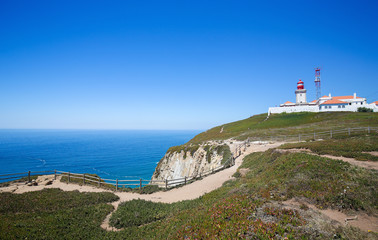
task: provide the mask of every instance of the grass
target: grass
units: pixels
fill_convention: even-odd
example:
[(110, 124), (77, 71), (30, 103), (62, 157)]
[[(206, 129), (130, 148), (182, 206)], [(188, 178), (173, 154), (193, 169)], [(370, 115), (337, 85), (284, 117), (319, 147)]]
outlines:
[(366, 152), (378, 151), (378, 135), (374, 134), (362, 136), (344, 137), (337, 137), (333, 139), (329, 139), (321, 141), (306, 142), (294, 143), (289, 143), (282, 146), (279, 148), (285, 149), (298, 148), (302, 148), (309, 149), (314, 152), (322, 155), (327, 154), (335, 156), (341, 156), (363, 161), (378, 161), (378, 157), (368, 153), (363, 153)]
[(56, 189), (48, 189), (37, 192), (31, 192), (22, 194), (0, 193), (0, 239), (90, 239), (94, 239), (98, 237), (101, 220), (114, 208), (106, 203), (118, 200), (117, 196), (111, 193), (80, 193), (76, 191), (70, 192), (66, 192)]
[(376, 214), (378, 209), (378, 195), (376, 189), (378, 182), (376, 171), (356, 167), (344, 162), (307, 154), (303, 153), (283, 153), (272, 150), (262, 153), (256, 153), (249, 155), (245, 158), (241, 168), (249, 168), (250, 170), (244, 178), (240, 178), (240, 184), (244, 186), (243, 189), (256, 196), (268, 199), (281, 200), (285, 200), (294, 197), (304, 197), (319, 207), (324, 208), (329, 207), (343, 211), (355, 211), (362, 210), (367, 212)]
[[(344, 162), (304, 153), (285, 153), (274, 150), (269, 151), (250, 154), (245, 158), (241, 167), (250, 169), (245, 175), (235, 174), (236, 179), (225, 182), (222, 187), (197, 199), (170, 204), (154, 203), (142, 200), (135, 200), (122, 203), (111, 219), (111, 225), (124, 229), (118, 232), (107, 232), (100, 228), (100, 224), (113, 208), (109, 203), (119, 199), (116, 195), (109, 193), (90, 193), (66, 192), (56, 189), (50, 189), (22, 194), (0, 193), (0, 239), (286, 239), (378, 239), (378, 233), (365, 233), (350, 227), (338, 227), (307, 214), (307, 206), (303, 205), (297, 210), (283, 208), (279, 203), (290, 198), (298, 197), (321, 208), (332, 208), (348, 213), (361, 212), (378, 216), (377, 172), (350, 165)], [(267, 122), (264, 115), (258, 115), (248, 119), (225, 125), (223, 133), (219, 133), (220, 129), (208, 131), (195, 137), (192, 141), (200, 141), (233, 137), (242, 139), (253, 134), (259, 135), (301, 132), (315, 128), (332, 127), (359, 126), (377, 126), (377, 113), (367, 113), (300, 113), (273, 115)], [(322, 141), (328, 146), (325, 151), (339, 153), (349, 152), (359, 154), (376, 148), (376, 136), (356, 136), (349, 139), (340, 138)], [(227, 149), (209, 147), (208, 151), (215, 151), (225, 159), (228, 153)], [(310, 142), (302, 146), (316, 149), (317, 142)], [(145, 188), (146, 193), (157, 190)], [(296, 145), (287, 145), (283, 147), (299, 147)], [(80, 178), (77, 183), (82, 184)]]
[(293, 113), (273, 114), (266, 120), (267, 114), (263, 114), (255, 115), (249, 118), (215, 127), (195, 136), (189, 143), (196, 144), (212, 140), (223, 140), (231, 138), (234, 138), (238, 140), (244, 140), (248, 138), (259, 140), (261, 138), (265, 138), (273, 136), (290, 135), (318, 132), (331, 129), (338, 129), (351, 127), (372, 126), (378, 126), (378, 113), (352, 112), (318, 113), (303, 112), (301, 113)]
[(376, 190), (377, 182), (376, 171), (368, 170), (352, 166), (347, 163), (302, 153), (284, 153), (271, 150), (266, 152), (247, 155), (241, 167), (251, 169), (244, 177), (240, 175), (237, 179), (228, 181), (220, 188), (197, 199), (170, 204), (148, 202), (143, 200), (134, 200), (121, 204), (110, 220), (112, 225), (124, 229), (119, 232), (106, 232), (99, 227), (100, 223), (113, 208), (108, 203), (118, 198), (111, 193), (94, 193), (64, 192), (54, 189), (17, 195), (8, 193), (0, 193), (0, 239), (144, 239), (285, 239), (330, 239), (336, 236), (342, 239), (374, 239), (378, 235), (374, 233), (365, 233), (349, 227), (335, 227), (326, 222), (322, 225), (315, 225), (321, 220), (306, 216), (304, 207), (298, 210), (286, 209), (275, 203), (294, 197), (302, 197), (322, 208), (330, 207), (346, 212), (362, 211), (372, 215), (377, 214), (377, 204), (378, 198)]

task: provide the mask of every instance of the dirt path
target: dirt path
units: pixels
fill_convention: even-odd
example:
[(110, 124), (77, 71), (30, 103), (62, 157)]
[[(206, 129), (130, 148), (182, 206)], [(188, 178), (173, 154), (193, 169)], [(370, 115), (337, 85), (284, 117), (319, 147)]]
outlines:
[[(142, 199), (156, 202), (171, 203), (186, 200), (193, 200), (222, 186), (222, 184), (228, 180), (232, 179), (232, 176), (241, 164), (245, 156), (253, 152), (265, 151), (268, 149), (280, 146), (283, 143), (261, 143), (255, 144), (251, 143), (249, 147), (243, 148), (242, 154), (235, 159), (235, 165), (224, 170), (211, 175), (187, 185), (164, 192), (158, 192), (151, 194), (141, 194), (125, 192), (113, 192), (115, 194), (121, 198), (117, 201), (112, 203), (115, 212), (121, 202), (129, 201), (135, 199)], [(40, 184), (37, 186), (26, 186), (25, 184), (13, 185), (8, 187), (0, 188), (0, 192), (12, 192), (18, 194), (25, 193), (23, 192), (38, 191), (47, 188), (59, 188), (65, 191), (72, 191), (77, 190), (81, 192), (111, 192), (112, 191), (90, 186), (83, 186), (75, 184), (69, 184), (58, 181), (60, 180), (53, 181), (51, 185), (45, 185), (44, 183), (53, 179), (53, 174), (48, 176), (42, 176), (36, 181)], [(110, 213), (101, 225), (102, 228), (110, 231), (114, 231), (118, 230), (109, 225), (109, 221), (112, 213)], [(238, 143), (239, 142), (228, 143), (231, 149), (235, 149)]]
[(378, 170), (378, 162), (368, 161), (360, 161), (356, 160), (353, 158), (348, 158), (339, 156), (325, 155), (320, 155), (315, 153), (308, 149), (301, 149), (295, 148), (293, 149), (277, 149), (278, 151), (285, 152), (304, 152), (309, 154), (318, 156), (325, 157), (337, 160), (341, 160), (345, 162), (347, 162), (353, 165), (361, 167), (368, 169), (371, 169)]
[(310, 208), (315, 211), (317, 211), (331, 219), (336, 221), (340, 224), (344, 226), (349, 225), (359, 228), (364, 231), (369, 231), (378, 232), (378, 220), (376, 217), (370, 216), (364, 213), (359, 213), (356, 215), (349, 216), (339, 211), (330, 209), (319, 209), (314, 205), (301, 201), (294, 199), (290, 199), (282, 203), (286, 206), (297, 208), (300, 208), (300, 205), (303, 204), (307, 205)]

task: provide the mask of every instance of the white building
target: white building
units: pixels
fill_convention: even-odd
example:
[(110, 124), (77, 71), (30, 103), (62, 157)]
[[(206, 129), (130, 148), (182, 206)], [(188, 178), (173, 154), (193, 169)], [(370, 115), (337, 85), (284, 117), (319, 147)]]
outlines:
[(348, 96), (339, 96), (331, 97), (331, 93), (329, 96), (323, 96), (316, 100), (307, 103), (306, 90), (303, 81), (299, 80), (297, 84), (297, 90), (295, 91), (296, 97), (296, 104), (288, 101), (283, 104), (280, 104), (280, 107), (270, 107), (268, 111), (268, 115), (276, 113), (280, 113), (305, 112), (321, 112), (346, 111), (357, 112), (359, 107), (363, 107), (371, 109), (375, 112), (378, 112), (378, 101), (368, 104), (366, 98), (358, 97), (357, 98), (356, 94)]

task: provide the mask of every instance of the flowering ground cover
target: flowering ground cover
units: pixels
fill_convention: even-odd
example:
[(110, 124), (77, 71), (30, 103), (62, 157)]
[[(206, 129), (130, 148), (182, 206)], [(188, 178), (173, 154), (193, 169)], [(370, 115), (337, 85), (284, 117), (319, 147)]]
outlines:
[(365, 152), (371, 152), (378, 151), (378, 135), (372, 132), (372, 133), (368, 135), (356, 136), (349, 137), (345, 136), (341, 137), (339, 136), (332, 139), (328, 139), (320, 141), (293, 143), (286, 144), (280, 147), (284, 149), (297, 148), (302, 148), (309, 149), (314, 152), (318, 154), (327, 154), (335, 156), (340, 156), (352, 158), (363, 161), (378, 161), (378, 157)]
[(377, 233), (367, 233), (351, 227), (337, 226), (305, 207), (298, 209), (290, 209), (283, 206), (281, 202), (296, 197), (313, 204), (320, 208), (332, 208), (348, 213), (362, 212), (374, 216), (378, 215), (378, 195), (376, 189), (378, 185), (377, 172), (351, 165), (345, 162), (302, 153), (291, 153), (273, 150), (250, 154), (245, 158), (241, 168), (250, 169), (243, 174), (235, 174), (235, 179), (225, 182), (222, 187), (197, 199), (170, 204), (154, 203), (141, 200), (135, 200), (121, 204), (112, 217), (111, 222), (115, 227), (122, 228), (120, 232), (108, 232), (100, 228), (100, 224), (113, 208), (109, 203), (119, 198), (111, 193), (92, 193), (64, 192), (57, 189), (50, 189), (22, 194), (0, 193), (0, 239), (205, 239), (378, 239)]

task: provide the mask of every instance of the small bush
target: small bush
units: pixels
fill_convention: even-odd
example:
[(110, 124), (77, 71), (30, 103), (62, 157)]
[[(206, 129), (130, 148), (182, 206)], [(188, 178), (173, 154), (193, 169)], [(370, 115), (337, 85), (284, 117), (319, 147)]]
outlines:
[(241, 176), (241, 173), (238, 171), (234, 173), (233, 176), (233, 177), (238, 178), (242, 177)]
[(356, 110), (358, 110), (358, 112), (373, 112), (373, 109), (368, 108), (364, 107), (360, 107)]

